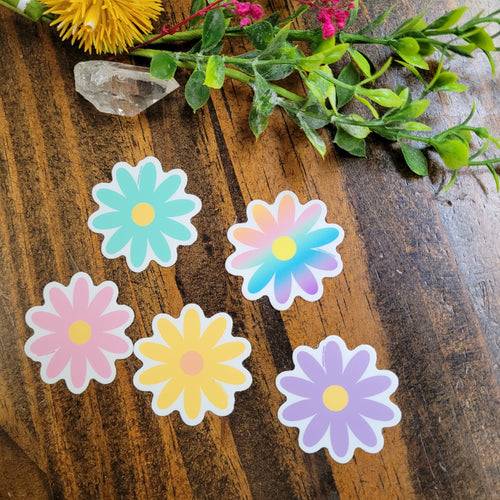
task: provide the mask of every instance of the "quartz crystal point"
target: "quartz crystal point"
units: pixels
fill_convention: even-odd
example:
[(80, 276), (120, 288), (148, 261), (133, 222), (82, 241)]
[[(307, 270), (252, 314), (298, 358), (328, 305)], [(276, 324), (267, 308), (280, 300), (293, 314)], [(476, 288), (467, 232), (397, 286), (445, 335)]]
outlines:
[(141, 67), (108, 61), (87, 61), (76, 64), (74, 70), (76, 91), (92, 103), (100, 112), (130, 117), (137, 115), (180, 86), (174, 79), (168, 80), (161, 80), (151, 77), (148, 68)]

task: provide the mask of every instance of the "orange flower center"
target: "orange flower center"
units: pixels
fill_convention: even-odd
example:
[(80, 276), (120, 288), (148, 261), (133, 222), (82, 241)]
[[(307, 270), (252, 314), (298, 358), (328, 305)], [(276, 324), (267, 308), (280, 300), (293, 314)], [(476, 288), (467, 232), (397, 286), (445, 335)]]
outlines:
[(195, 351), (188, 351), (183, 354), (180, 360), (180, 367), (183, 372), (187, 375), (193, 376), (199, 374), (203, 369), (204, 365), (204, 361), (202, 356), (199, 352)]

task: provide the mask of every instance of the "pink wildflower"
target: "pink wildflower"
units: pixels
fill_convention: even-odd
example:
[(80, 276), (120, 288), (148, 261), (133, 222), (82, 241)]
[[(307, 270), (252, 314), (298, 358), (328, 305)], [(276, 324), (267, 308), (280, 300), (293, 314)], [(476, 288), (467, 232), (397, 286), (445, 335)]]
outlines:
[(232, 4), (235, 6), (235, 11), (236, 15), (241, 16), (245, 16), (249, 14), (250, 8), (251, 7), (250, 3), (244, 2), (238, 2), (237, 0), (233, 0)]
[(255, 20), (258, 20), (262, 18), (263, 14), (263, 10), (261, 6), (257, 4), (252, 4), (254, 5), (250, 5), (250, 17)]
[(350, 14), (351, 9), (355, 8), (355, 3), (350, 0), (319, 0), (319, 4), (315, 3), (315, 0), (311, 0), (302, 2), (318, 9), (318, 20), (322, 25), (323, 38), (326, 39), (330, 38), (335, 35), (338, 29), (344, 29)]
[(336, 33), (336, 28), (333, 22), (332, 18), (328, 13), (324, 11), (320, 11), (318, 15), (318, 19), (322, 24), (323, 39), (327, 39), (333, 37)]
[(246, 26), (250, 24), (251, 20), (259, 20), (263, 15), (263, 10), (261, 6), (256, 4), (252, 4), (249, 2), (240, 2), (237, 0), (232, 0), (231, 4), (234, 8), (235, 15), (242, 17), (240, 22), (240, 26)]

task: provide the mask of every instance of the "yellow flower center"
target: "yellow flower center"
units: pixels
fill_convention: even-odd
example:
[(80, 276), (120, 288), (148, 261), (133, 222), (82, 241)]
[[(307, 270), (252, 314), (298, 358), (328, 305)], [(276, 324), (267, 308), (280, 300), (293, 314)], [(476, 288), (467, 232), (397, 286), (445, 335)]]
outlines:
[(152, 223), (154, 219), (155, 215), (155, 210), (150, 204), (145, 202), (141, 202), (134, 207), (132, 211), (132, 219), (134, 223), (140, 226), (146, 226)]
[(78, 320), (70, 325), (68, 333), (70, 340), (74, 343), (78, 345), (82, 345), (86, 343), (90, 340), (92, 332), (89, 324), (84, 321)]
[(195, 351), (188, 351), (183, 354), (180, 360), (180, 367), (183, 372), (187, 375), (193, 376), (199, 374), (203, 370), (204, 364), (204, 360), (202, 356), (199, 352)]
[(338, 385), (332, 385), (327, 387), (323, 393), (323, 403), (329, 410), (337, 412), (342, 410), (348, 405), (349, 397), (347, 391), (342, 387)]
[(277, 259), (284, 261), (289, 260), (295, 255), (296, 251), (296, 245), (295, 241), (291, 238), (287, 236), (281, 236), (276, 239), (273, 243), (272, 248), (272, 252)]

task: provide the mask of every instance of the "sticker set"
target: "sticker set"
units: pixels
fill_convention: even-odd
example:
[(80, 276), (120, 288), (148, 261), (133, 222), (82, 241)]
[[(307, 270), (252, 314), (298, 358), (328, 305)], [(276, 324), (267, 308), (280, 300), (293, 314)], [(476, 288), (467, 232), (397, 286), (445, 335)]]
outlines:
[[(43, 288), (44, 305), (33, 307), (26, 313), (26, 323), (35, 331), (25, 344), (25, 355), (41, 364), (41, 379), (49, 385), (64, 379), (69, 391), (81, 394), (93, 379), (103, 384), (111, 383), (116, 375), (115, 361), (134, 354), (144, 364), (133, 377), (135, 388), (152, 393), (152, 410), (161, 417), (178, 411), (185, 424), (198, 425), (208, 411), (220, 416), (228, 415), (234, 410), (235, 393), (251, 386), (252, 376), (242, 364), (252, 351), (247, 339), (232, 336), (232, 317), (222, 312), (207, 318), (197, 304), (187, 304), (178, 318), (159, 313), (153, 320), (151, 336), (133, 343), (124, 331), (133, 323), (134, 313), (130, 307), (118, 304), (118, 287), (108, 280), (96, 286), (87, 274), (80, 272), (73, 276), (67, 287), (53, 281)], [(376, 351), (366, 344), (350, 351), (340, 337), (331, 335), (316, 348), (301, 345), (293, 353), (294, 369), (277, 375), (276, 387), (287, 398), (277, 413), (282, 425), (299, 428), (299, 448), (311, 454), (325, 447), (333, 459), (340, 463), (348, 463), (357, 447), (374, 454), (383, 448), (382, 428), (396, 425), (401, 419), (400, 409), (389, 399), (399, 384), (394, 372), (376, 369)], [(279, 311), (288, 309), (298, 296), (310, 302), (318, 300), (323, 294), (322, 278), (337, 276), (342, 270), (342, 260), (336, 249), (345, 235), (340, 225), (326, 223), (326, 205), (317, 199), (301, 205), (294, 192), (284, 191), (271, 205), (256, 199), (247, 206), (247, 222), (233, 225), (228, 231), (228, 238), (236, 250), (225, 260), (228, 273), (243, 277), (242, 293), (247, 300), (256, 300), (267, 295), (272, 306)], [(141, 272), (153, 261), (166, 268), (176, 262), (178, 245), (192, 245), (198, 237), (191, 220), (201, 209), (201, 199), (185, 192), (188, 177), (180, 168), (165, 172), (157, 158), (147, 157), (135, 167), (123, 162), (116, 163), (112, 171), (112, 182), (95, 185), (92, 195), (99, 208), (88, 219), (89, 229), (103, 235), (102, 254), (111, 260), (123, 255), (131, 271)]]

